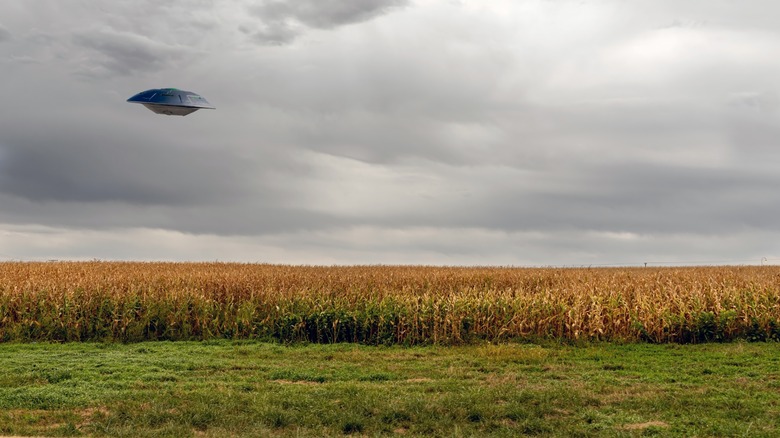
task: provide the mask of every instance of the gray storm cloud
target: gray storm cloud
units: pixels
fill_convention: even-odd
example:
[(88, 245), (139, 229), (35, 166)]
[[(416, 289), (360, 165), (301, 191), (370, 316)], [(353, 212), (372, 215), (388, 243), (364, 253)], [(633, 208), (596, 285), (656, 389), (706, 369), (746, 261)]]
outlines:
[(265, 0), (253, 7), (252, 12), (264, 20), (275, 21), (296, 20), (310, 27), (322, 29), (328, 29), (343, 25), (357, 23), (368, 20), (385, 13), (392, 9), (407, 5), (407, 0), (351, 0), (347, 1), (329, 0), (307, 0), (294, 2), (275, 0)]
[(0, 192), (34, 201), (87, 202), (117, 201), (135, 204), (185, 205), (218, 199), (226, 193), (240, 193), (242, 184), (234, 179), (242, 164), (213, 150), (199, 152), (145, 145), (129, 144), (122, 145), (110, 144), (111, 140), (97, 141), (88, 137), (65, 140), (45, 137), (2, 147), (0, 165)]
[(188, 50), (186, 47), (168, 45), (141, 35), (107, 29), (82, 32), (73, 36), (74, 45), (90, 50), (87, 56), (90, 71), (97, 71), (105, 75), (132, 75), (140, 71), (149, 72), (156, 72), (180, 62)]
[[(0, 93), (12, 104), (0, 119), (0, 255), (33, 258), (99, 257), (256, 260), (310, 263), (420, 263), (567, 264), (655, 260), (756, 260), (779, 253), (777, 175), (780, 162), (779, 61), (767, 55), (780, 47), (775, 1), (674, 1), (525, 2), (379, 1), (224, 2), (200, 1), (78, 2), (9, 0), (0, 4)], [(124, 100), (141, 90), (170, 86), (197, 91), (219, 108), (182, 117), (159, 116)]]
[(0, 43), (7, 41), (10, 41), (12, 38), (12, 34), (6, 28), (1, 25), (0, 26)]
[[(394, 9), (407, 5), (407, 0), (351, 0), (347, 1), (331, 0), (307, 0), (294, 2), (279, 0), (263, 0), (249, 8), (250, 13), (261, 21), (259, 28), (252, 34), (253, 40), (264, 44), (281, 45), (290, 43), (308, 28), (323, 29), (332, 29), (340, 26), (367, 21), (384, 14)], [(241, 28), (246, 32), (252, 32), (247, 28)]]

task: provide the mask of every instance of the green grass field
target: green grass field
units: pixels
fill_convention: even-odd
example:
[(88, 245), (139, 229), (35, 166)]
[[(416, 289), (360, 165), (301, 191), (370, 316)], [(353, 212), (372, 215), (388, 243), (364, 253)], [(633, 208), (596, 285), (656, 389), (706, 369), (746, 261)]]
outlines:
[(375, 347), (350, 344), (284, 346), (279, 344), (244, 341), (30, 344), (0, 344), (0, 435), (67, 436), (345, 436), (649, 436), (780, 436), (780, 346), (776, 343), (736, 343), (689, 345), (613, 344), (559, 345), (508, 344), (449, 347)]

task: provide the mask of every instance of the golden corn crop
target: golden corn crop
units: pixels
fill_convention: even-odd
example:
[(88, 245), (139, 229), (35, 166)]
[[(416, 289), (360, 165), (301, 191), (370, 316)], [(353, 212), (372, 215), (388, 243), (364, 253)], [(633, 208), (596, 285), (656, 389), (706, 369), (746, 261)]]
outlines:
[(595, 340), (669, 342), (698, 342), (740, 339), (757, 340), (780, 339), (780, 267), (601, 268), (593, 269), (379, 266), (329, 267), (223, 263), (13, 262), (0, 264), (0, 341), (48, 341), (113, 340), (126, 342), (161, 339), (251, 338), (317, 342), (356, 342), (374, 344), (466, 343), (480, 340), (497, 341), (516, 339)]

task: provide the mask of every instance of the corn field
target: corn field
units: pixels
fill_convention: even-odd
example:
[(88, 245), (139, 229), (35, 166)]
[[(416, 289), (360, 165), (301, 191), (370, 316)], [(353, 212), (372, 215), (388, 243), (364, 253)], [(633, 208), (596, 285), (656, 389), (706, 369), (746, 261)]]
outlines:
[(270, 339), (286, 342), (354, 342), (370, 344), (456, 344), (481, 341), (553, 339), (558, 341), (599, 340), (627, 342), (704, 342), (743, 339), (754, 341), (780, 340), (780, 267), (612, 268), (584, 269), (468, 267), (464, 268), (389, 266), (320, 267), (222, 263), (0, 262), (0, 341), (114, 341), (234, 339)]

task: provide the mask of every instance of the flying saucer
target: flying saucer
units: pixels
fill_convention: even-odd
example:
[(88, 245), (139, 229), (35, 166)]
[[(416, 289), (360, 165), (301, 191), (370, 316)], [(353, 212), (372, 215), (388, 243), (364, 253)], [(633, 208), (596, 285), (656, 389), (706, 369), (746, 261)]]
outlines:
[(172, 88), (164, 88), (160, 89), (152, 89), (141, 92), (128, 99), (127, 102), (141, 104), (150, 110), (158, 114), (185, 116), (200, 109), (216, 109), (205, 98), (193, 92)]

